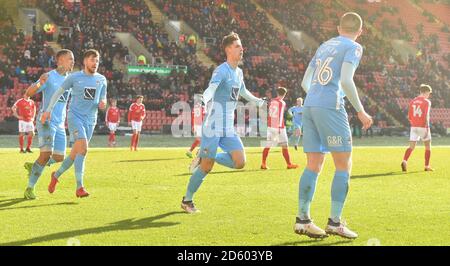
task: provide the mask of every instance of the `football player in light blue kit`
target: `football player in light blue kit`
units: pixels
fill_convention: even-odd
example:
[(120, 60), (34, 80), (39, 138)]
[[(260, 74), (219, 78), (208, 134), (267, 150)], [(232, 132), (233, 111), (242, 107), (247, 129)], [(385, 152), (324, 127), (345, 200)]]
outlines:
[(303, 98), (299, 97), (298, 99), (297, 97), (296, 103), (297, 105), (292, 107), (288, 109), (288, 113), (293, 117), (293, 131), (294, 131), (291, 136), (291, 138), (294, 138), (294, 146), (295, 150), (297, 150), (301, 135), (302, 135), (302, 128), (303, 102)]
[[(237, 33), (231, 33), (222, 39), (222, 46), (226, 53), (227, 61), (218, 66), (213, 73), (208, 87), (203, 94), (203, 101), (206, 105), (206, 115), (203, 123), (202, 130), (201, 146), (198, 155), (193, 161), (190, 168), (192, 173), (189, 182), (186, 193), (181, 204), (182, 209), (189, 213), (194, 213), (198, 211), (193, 202), (193, 197), (208, 173), (210, 172), (215, 162), (230, 168), (237, 169), (242, 169), (245, 164), (245, 152), (240, 138), (236, 133), (234, 127), (234, 114), (239, 96), (241, 96), (248, 101), (255, 103), (261, 107), (266, 101), (253, 96), (246, 88), (243, 77), (243, 71), (238, 67), (243, 55), (243, 47)], [(224, 152), (216, 154), (219, 146)]]
[[(45, 124), (37, 123), (38, 137), (39, 141), (40, 153), (38, 158), (34, 163), (26, 162), (24, 166), (28, 171), (28, 185), (24, 194), (24, 199), (36, 199), (34, 188), (43, 171), (46, 164), (50, 165), (56, 162), (60, 162), (64, 160), (66, 148), (66, 137), (65, 128), (66, 108), (69, 92), (67, 92), (61, 96), (54, 108), (54, 114), (51, 120), (46, 122)], [(56, 60), (57, 68), (47, 73), (43, 74), (37, 82), (32, 84), (25, 93), (30, 97), (37, 93), (42, 92), (42, 101), (37, 121), (47, 107), (53, 94), (59, 89), (67, 76), (69, 71), (72, 71), (74, 64), (74, 57), (72, 52), (66, 49), (62, 49), (56, 53)]]
[[(349, 11), (341, 17), (338, 29), (340, 36), (331, 39), (322, 44), (317, 50), (306, 71), (301, 85), (307, 93), (303, 111), (303, 141), (304, 151), (307, 156), (307, 164), (299, 183), (299, 208), (294, 230), (298, 234), (305, 235), (315, 238), (323, 238), (330, 234), (338, 235), (345, 238), (354, 239), (359, 235), (349, 229), (341, 219), (343, 207), (348, 192), (351, 167), (352, 138), (347, 115), (344, 106), (344, 96), (346, 96), (357, 112), (358, 117), (366, 129), (372, 125), (372, 119), (365, 111), (359, 99), (353, 77), (355, 71), (359, 64), (362, 54), (362, 46), (355, 41), (362, 31), (362, 18), (357, 14)], [(310, 214), (310, 207), (313, 197), (318, 176), (323, 166), (326, 152), (331, 152), (336, 169), (331, 190), (331, 213), (325, 230), (318, 227), (312, 222)]]
[(97, 72), (99, 64), (99, 55), (98, 51), (92, 49), (85, 52), (83, 58), (84, 70), (73, 73), (67, 77), (61, 87), (53, 96), (46, 110), (41, 117), (41, 123), (43, 124), (48, 120), (59, 97), (67, 91), (71, 90), (71, 99), (69, 104), (68, 117), (68, 125), (70, 134), (74, 139), (74, 143), (70, 155), (63, 162), (61, 166), (57, 171), (52, 173), (50, 183), (48, 189), (50, 193), (54, 192), (59, 177), (74, 164), (75, 166), (75, 173), (77, 184), (76, 197), (86, 197), (90, 195), (85, 189), (83, 183), (85, 160), (88, 148), (88, 144), (92, 136), (97, 120), (97, 115), (98, 109), (104, 110), (106, 107), (107, 83), (106, 78)]

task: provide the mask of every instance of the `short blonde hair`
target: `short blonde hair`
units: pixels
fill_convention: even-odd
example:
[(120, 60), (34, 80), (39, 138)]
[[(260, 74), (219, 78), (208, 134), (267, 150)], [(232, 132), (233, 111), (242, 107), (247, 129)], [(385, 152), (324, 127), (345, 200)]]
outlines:
[(354, 12), (348, 12), (344, 14), (343, 14), (341, 18), (340, 19), (340, 26), (339, 24), (340, 29), (348, 33), (357, 33), (361, 30), (363, 23), (362, 19), (359, 14), (358, 14)]
[(287, 89), (284, 87), (278, 87), (276, 91), (277, 91), (277, 95), (279, 96), (283, 96), (287, 94)]
[(429, 92), (432, 93), (432, 90), (431, 86), (430, 86), (426, 84), (421, 84), (420, 87), (420, 91), (421, 93), (425, 93)]

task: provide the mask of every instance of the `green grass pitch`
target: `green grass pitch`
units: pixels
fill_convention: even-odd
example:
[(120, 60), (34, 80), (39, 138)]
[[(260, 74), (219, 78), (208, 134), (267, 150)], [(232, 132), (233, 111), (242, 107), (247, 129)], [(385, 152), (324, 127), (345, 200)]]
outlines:
[[(296, 235), (292, 230), (298, 206), (298, 182), (302, 170), (287, 170), (279, 148), (273, 149), (268, 158), (269, 171), (260, 171), (261, 148), (253, 147), (246, 148), (247, 164), (244, 170), (232, 170), (216, 165), (196, 195), (195, 202), (201, 213), (193, 215), (184, 214), (179, 206), (189, 178), (188, 169), (190, 160), (183, 154), (191, 139), (173, 140), (168, 137), (144, 137), (142, 146), (174, 145), (180, 148), (142, 148), (137, 152), (130, 152), (126, 147), (129, 140), (124, 137), (118, 138), (123, 148), (100, 148), (106, 141), (106, 136), (96, 136), (87, 158), (85, 185), (91, 196), (83, 199), (75, 198), (75, 180), (73, 168), (66, 172), (53, 195), (46, 191), (51, 174), (59, 165), (46, 168), (37, 186), (38, 199), (33, 201), (23, 201), (23, 193), (27, 183), (26, 172), (23, 167), (24, 161), (33, 161), (37, 156), (37, 148), (34, 154), (19, 154), (15, 147), (16, 137), (2, 137), (0, 148), (0, 157), (1, 164), (0, 177), (0, 245), (214, 245), (438, 245), (450, 245), (450, 162), (450, 146), (434, 146), (432, 152), (432, 164), (436, 172), (423, 172), (424, 147), (418, 147), (411, 157), (407, 174), (401, 172), (400, 165), (404, 150), (404, 146), (382, 146), (391, 141), (400, 139), (357, 140), (353, 158), (353, 170), (349, 194), (344, 211), (344, 217), (350, 228), (359, 233), (359, 238), (351, 241), (333, 236), (323, 240), (313, 240)], [(311, 210), (315, 224), (325, 227), (330, 207), (330, 189), (334, 168), (329, 154), (323, 171), (320, 176)], [(294, 162), (305, 166), (305, 154), (291, 148), (290, 152)], [(406, 140), (402, 138), (397, 145), (404, 145)], [(449, 144), (448, 138), (440, 144)]]

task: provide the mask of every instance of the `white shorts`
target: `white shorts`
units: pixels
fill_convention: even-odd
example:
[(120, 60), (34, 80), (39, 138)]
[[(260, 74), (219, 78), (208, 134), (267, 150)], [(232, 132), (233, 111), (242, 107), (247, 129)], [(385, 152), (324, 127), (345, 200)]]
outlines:
[(19, 132), (22, 133), (30, 132), (34, 132), (34, 126), (33, 121), (28, 122), (21, 120), (19, 120)]
[(410, 141), (417, 141), (421, 140), (423, 141), (427, 141), (431, 140), (431, 132), (429, 128), (415, 127), (411, 127), (410, 134)]
[(117, 129), (118, 123), (113, 123), (109, 122), (108, 125), (109, 130), (112, 131), (116, 131)]
[(281, 144), (281, 143), (286, 144), (288, 143), (288, 139), (286, 131), (286, 128), (282, 128), (280, 129), (276, 128), (272, 128), (268, 127), (267, 130), (267, 138), (268, 144), (274, 145)]
[(136, 131), (140, 132), (142, 127), (142, 120), (141, 122), (131, 121), (132, 130), (136, 130)]
[(202, 135), (202, 125), (195, 125), (194, 128), (194, 136), (197, 137), (201, 137)]

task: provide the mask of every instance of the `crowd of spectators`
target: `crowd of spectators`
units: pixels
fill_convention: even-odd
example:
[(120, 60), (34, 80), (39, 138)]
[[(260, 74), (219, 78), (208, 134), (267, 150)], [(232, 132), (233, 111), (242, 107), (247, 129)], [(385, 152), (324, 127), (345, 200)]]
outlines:
[[(183, 49), (173, 41), (169, 41), (168, 35), (161, 26), (153, 22), (151, 13), (143, 0), (134, 1), (132, 5), (126, 0), (113, 1), (89, 0), (78, 2), (71, 2), (59, 0), (34, 1), (36, 6), (43, 8), (61, 29), (56, 40), (63, 47), (74, 51), (78, 67), (81, 67), (80, 57), (82, 52), (87, 49), (94, 48), (101, 52), (101, 64), (98, 71), (108, 77), (109, 97), (118, 99), (118, 106), (125, 108), (140, 94), (144, 95), (144, 103), (148, 110), (163, 110), (170, 111), (172, 103), (180, 99), (180, 95), (188, 95), (199, 91), (207, 85), (207, 75), (213, 71), (201, 64), (191, 49)], [(169, 77), (161, 77), (150, 74), (143, 74), (137, 77), (126, 79), (124, 77), (125, 68), (117, 67), (126, 64), (130, 58), (128, 48), (122, 45), (115, 36), (116, 32), (130, 32), (144, 45), (154, 58), (162, 58), (162, 63), (170, 65), (184, 65), (188, 67), (188, 74), (173, 72)], [(107, 14), (107, 16), (98, 16), (98, 14)]]
[[(101, 52), (101, 66), (99, 71), (109, 79), (109, 96), (118, 99), (118, 106), (125, 109), (137, 94), (144, 94), (147, 110), (169, 110), (173, 102), (185, 99), (191, 99), (193, 94), (201, 92), (207, 86), (212, 70), (199, 62), (195, 53), (198, 48), (195, 42), (182, 43), (170, 39), (163, 27), (152, 20), (152, 14), (143, 0), (136, 0), (131, 4), (125, 0), (110, 1), (98, 0), (67, 1), (59, 0), (47, 0), (39, 1), (27, 0), (29, 5), (41, 7), (60, 28), (56, 41), (63, 47), (73, 50), (80, 68), (80, 55), (85, 49), (94, 48)], [(313, 50), (298, 51), (293, 48), (285, 34), (274, 27), (264, 12), (257, 9), (253, 2), (242, 0), (194, 1), (172, 0), (154, 0), (169, 19), (186, 21), (201, 36), (214, 41), (204, 50), (218, 65), (226, 59), (221, 47), (221, 38), (232, 31), (240, 35), (244, 48), (243, 67), (247, 89), (262, 97), (274, 97), (277, 86), (286, 86), (289, 91), (286, 101), (290, 105), (294, 104), (296, 98), (305, 96), (300, 84), (306, 67), (313, 54)], [(364, 98), (364, 104), (376, 121), (383, 121), (385, 126), (392, 124), (388, 116), (383, 113), (385, 109), (398, 120), (406, 124), (404, 111), (392, 99), (405, 97), (410, 98), (417, 94), (417, 88), (420, 83), (428, 83), (434, 88), (433, 107), (450, 107), (448, 85), (449, 72), (432, 57), (437, 42), (431, 37), (423, 36), (420, 53), (404, 62), (394, 53), (391, 44), (368, 27), (358, 41), (364, 46), (364, 55), (355, 80), (357, 84), (373, 101)], [(5, 15), (0, 22), (0, 36), (2, 53), (0, 59), (0, 93), (11, 87), (12, 78), (18, 77), (23, 84), (36, 80), (45, 69), (54, 66), (54, 52), (48, 45), (41, 26), (36, 25), (30, 38), (15, 27), (11, 19)], [(343, 9), (333, 1), (305, 1), (283, 0), (279, 1), (257, 0), (263, 7), (289, 29), (305, 31), (321, 43), (337, 34), (336, 26)], [(163, 77), (152, 74), (143, 74), (130, 78), (125, 78), (126, 65), (130, 58), (128, 48), (122, 45), (115, 36), (115, 32), (128, 32), (134, 35), (159, 63), (174, 65), (184, 65), (188, 67), (187, 73), (173, 71), (169, 76)], [(373, 22), (382, 18), (379, 14), (367, 18)], [(30, 67), (37, 67), (40, 71), (26, 72)], [(407, 32), (399, 23), (400, 31)], [(398, 12), (394, 9), (382, 12)], [(388, 38), (391, 32), (383, 32)], [(104, 17), (97, 14), (109, 14)], [(399, 31), (393, 27), (392, 32)]]
[[(364, 47), (364, 55), (357, 73), (356, 83), (362, 89), (382, 107), (390, 112), (398, 120), (404, 124), (408, 123), (405, 114), (407, 109), (399, 107), (394, 98), (411, 98), (417, 96), (420, 83), (428, 83), (434, 88), (433, 101), (433, 107), (450, 108), (449, 72), (444, 66), (440, 65), (433, 54), (437, 52), (438, 42), (435, 35), (425, 36), (419, 23), (418, 28), (420, 38), (418, 45), (419, 53), (415, 56), (411, 56), (405, 63), (396, 54), (392, 46), (387, 40), (394, 37), (398, 39), (411, 40), (411, 34), (406, 28), (406, 26), (401, 19), (397, 26), (390, 22), (389, 27), (380, 27), (383, 36), (378, 36), (371, 27), (365, 27), (362, 34), (358, 40)], [(280, 1), (258, 0), (261, 5), (290, 29), (304, 31), (320, 42), (327, 40), (337, 34), (335, 27), (338, 23), (339, 15), (344, 12), (341, 6), (334, 1), (304, 1), (284, 0)], [(374, 23), (383, 18), (383, 13), (398, 14), (396, 7), (383, 6), (379, 11), (367, 17), (370, 23)], [(381, 24), (389, 22), (382, 20)]]

